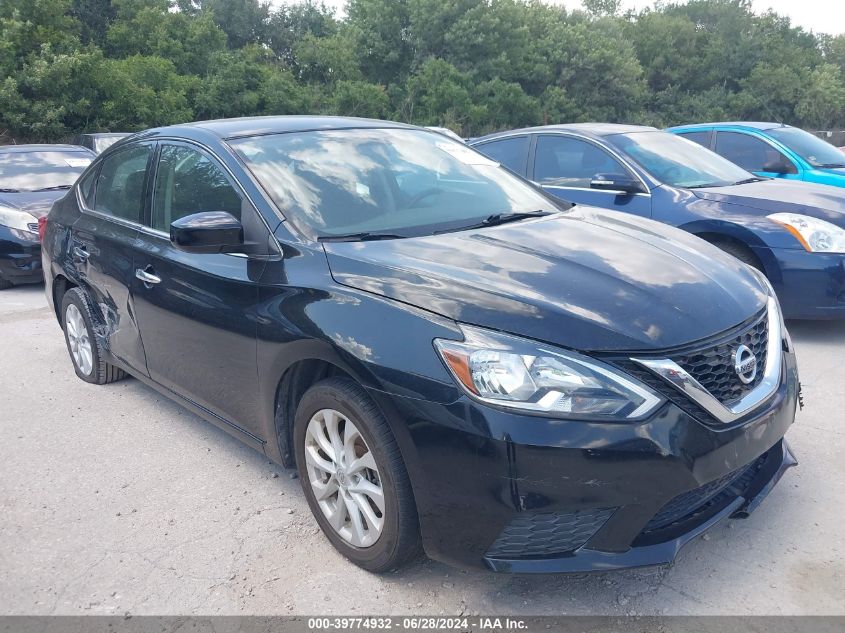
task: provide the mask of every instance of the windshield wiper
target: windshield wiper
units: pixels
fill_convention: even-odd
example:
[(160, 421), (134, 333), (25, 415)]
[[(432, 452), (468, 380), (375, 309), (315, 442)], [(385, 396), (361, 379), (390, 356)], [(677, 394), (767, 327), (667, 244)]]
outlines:
[(0, 188), (0, 193), (20, 193), (20, 189), (6, 188)]
[(845, 163), (828, 163), (830, 164), (826, 164), (816, 165), (817, 168), (841, 168), (845, 167)]
[(336, 235), (320, 236), (316, 239), (321, 242), (341, 242), (364, 241), (371, 241), (395, 239), (402, 239), (408, 236), (388, 233), (364, 232)]
[(60, 185), (56, 186), (46, 187), (42, 188), (33, 190), (33, 192), (44, 192), (51, 191), (66, 190), (70, 189), (73, 185)]
[(745, 179), (734, 182), (732, 185), (739, 185), (768, 180), (765, 178), (755, 177), (752, 177)]
[(534, 211), (509, 213), (499, 213), (493, 214), (476, 223), (451, 229), (439, 231), (435, 231), (435, 234), (481, 228), (500, 225), (524, 219), (542, 217), (553, 214), (551, 211), (538, 210)]

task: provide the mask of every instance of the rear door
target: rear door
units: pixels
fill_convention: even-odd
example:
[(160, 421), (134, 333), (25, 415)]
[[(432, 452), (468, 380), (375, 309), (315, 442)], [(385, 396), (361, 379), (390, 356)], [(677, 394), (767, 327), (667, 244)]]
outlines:
[(678, 132), (676, 134), (681, 137), (692, 141), (708, 149), (712, 150), (713, 138), (713, 131), (709, 129), (702, 130), (698, 128), (697, 130)]
[(629, 193), (592, 189), (590, 183), (597, 174), (618, 174), (639, 179), (633, 172), (607, 150), (596, 143), (567, 135), (547, 135), (537, 135), (533, 156), (529, 161), (532, 167), (531, 179), (550, 193), (566, 201), (596, 206), (647, 217), (651, 217), (651, 195), (647, 193)]
[(527, 134), (496, 139), (472, 146), (472, 147), (522, 177), (526, 177), (527, 173), (530, 140), (531, 136)]
[(176, 249), (168, 238), (171, 221), (191, 214), (210, 211), (226, 211), (242, 221), (247, 239), (260, 238), (254, 232), (263, 232), (263, 243), (267, 243), (269, 233), (244, 195), (227, 171), (216, 159), (198, 146), (177, 142), (162, 142), (152, 184), (151, 208), (135, 254), (133, 288), (138, 320), (145, 346), (150, 377), (158, 383), (209, 411), (224, 422), (253, 433), (263, 404), (259, 398), (256, 353), (256, 330), (258, 318), (258, 281), (267, 261), (235, 254), (193, 254)]
[(80, 281), (96, 304), (104, 321), (104, 332), (110, 353), (136, 372), (146, 373), (145, 356), (130, 290), (134, 280), (133, 256), (144, 211), (148, 172), (152, 158), (154, 145), (141, 143), (127, 147), (105, 158), (96, 171), (89, 175), (90, 181), (84, 181), (80, 193), (82, 213), (71, 228), (71, 255)]

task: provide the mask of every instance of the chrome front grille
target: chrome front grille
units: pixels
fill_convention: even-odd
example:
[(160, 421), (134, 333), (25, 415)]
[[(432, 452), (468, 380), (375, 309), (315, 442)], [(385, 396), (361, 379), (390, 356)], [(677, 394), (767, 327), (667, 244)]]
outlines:
[[(739, 400), (759, 385), (763, 378), (766, 361), (768, 337), (768, 326), (766, 315), (762, 314), (756, 322), (724, 341), (671, 358), (701, 384), (711, 395), (724, 404), (731, 404)], [(746, 345), (756, 357), (758, 370), (754, 379), (748, 385), (742, 382), (734, 368), (733, 354), (740, 345)]]
[[(736, 422), (768, 400), (776, 391), (782, 377), (782, 321), (777, 300), (770, 296), (766, 309), (751, 319), (727, 332), (698, 344), (657, 353), (639, 355), (629, 358), (616, 359), (613, 361), (702, 422), (726, 424)], [(749, 360), (752, 353), (756, 361), (756, 373), (746, 370), (742, 372), (747, 384), (741, 379), (735, 358), (741, 349), (740, 359)], [(643, 370), (651, 374), (643, 377)]]

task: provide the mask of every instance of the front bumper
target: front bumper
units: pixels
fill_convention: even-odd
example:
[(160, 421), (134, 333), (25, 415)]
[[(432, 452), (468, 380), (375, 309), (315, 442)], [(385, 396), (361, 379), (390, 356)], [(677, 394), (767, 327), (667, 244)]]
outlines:
[(0, 225), (0, 278), (15, 284), (40, 283), (43, 279), (41, 256), (41, 248), (39, 242), (31, 242), (22, 240), (13, 235), (7, 227)]
[[(372, 392), (394, 426), (402, 425), (408, 434), (402, 445), (417, 503), (424, 546), (428, 556), (455, 565), (523, 573), (576, 572), (669, 563), (684, 544), (726, 516), (750, 513), (794, 461), (782, 437), (794, 420), (798, 394), (798, 380), (794, 354), (785, 351), (782, 382), (767, 403), (738, 423), (717, 427), (700, 422), (670, 401), (649, 419), (638, 423), (594, 423), (519, 415), (481, 406), (465, 397), (449, 406)], [(692, 495), (689, 507), (666, 511)], [(701, 490), (721, 482), (704, 496)]]
[(759, 248), (754, 250), (766, 266), (770, 280), (777, 293), (784, 316), (788, 319), (832, 319), (845, 318), (845, 254), (809, 253), (802, 249), (779, 249)]

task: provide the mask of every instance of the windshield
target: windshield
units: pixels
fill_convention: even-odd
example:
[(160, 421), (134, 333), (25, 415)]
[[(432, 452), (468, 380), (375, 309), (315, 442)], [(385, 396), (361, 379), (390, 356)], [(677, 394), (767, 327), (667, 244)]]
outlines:
[(652, 176), (662, 183), (677, 187), (688, 188), (728, 185), (756, 178), (752, 174), (724, 158), (690, 140), (666, 132), (655, 131), (614, 135), (607, 137), (612, 145), (635, 161)]
[(804, 130), (792, 127), (783, 127), (767, 130), (767, 133), (798, 155), (814, 167), (845, 167), (845, 153), (827, 142)]
[(307, 224), (321, 237), (369, 233), (391, 233), (403, 236), (430, 234), (440, 230), (454, 230), (474, 224), (494, 214), (508, 214), (544, 210), (558, 210), (550, 200), (481, 154), (438, 133), (408, 129), (349, 129), (277, 134), (234, 140), (229, 143), (243, 159), (283, 213)]
[(0, 153), (0, 190), (8, 192), (34, 191), (57, 188), (69, 188), (93, 158), (88, 152), (33, 151), (29, 152), (16, 152)]

